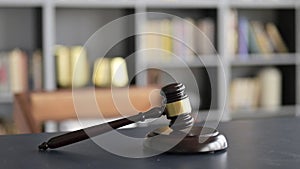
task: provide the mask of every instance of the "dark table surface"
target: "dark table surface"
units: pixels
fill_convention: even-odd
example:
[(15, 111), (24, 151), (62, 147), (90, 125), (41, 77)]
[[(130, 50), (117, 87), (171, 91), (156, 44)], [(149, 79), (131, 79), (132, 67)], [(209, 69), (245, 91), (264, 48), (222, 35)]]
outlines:
[[(136, 159), (121, 157), (110, 153), (102, 149), (90, 140), (85, 141), (68, 146), (55, 150), (43, 152), (38, 151), (37, 147), (40, 143), (57, 134), (38, 134), (18, 135), (0, 136), (0, 168), (8, 169), (13, 168), (48, 169), (53, 168), (57, 169), (61, 168), (65, 169), (90, 168), (123, 168), (168, 169), (176, 169), (203, 168), (208, 169), (212, 168), (221, 169), (225, 168), (236, 169), (253, 169), (296, 168), (300, 168), (300, 118), (275, 118), (271, 119), (245, 120), (220, 123), (219, 129), (227, 138), (229, 146), (227, 150), (215, 153), (203, 154), (187, 154), (189, 155), (164, 154), (147, 158)], [(121, 131), (124, 133), (136, 135), (144, 135), (148, 129), (142, 128)]]

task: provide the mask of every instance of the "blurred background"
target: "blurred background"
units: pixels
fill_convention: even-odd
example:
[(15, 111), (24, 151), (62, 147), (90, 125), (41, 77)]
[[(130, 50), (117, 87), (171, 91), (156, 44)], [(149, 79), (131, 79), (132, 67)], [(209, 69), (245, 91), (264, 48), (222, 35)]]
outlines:
[[(137, 112), (146, 110), (160, 102), (158, 89), (162, 86), (175, 81), (184, 83), (194, 111), (198, 116), (197, 121), (223, 121), (291, 116), (299, 114), (300, 91), (297, 87), (300, 81), (299, 57), (300, 45), (300, 2), (293, 0), (159, 0), (146, 1), (138, 0), (115, 0), (107, 1), (90, 0), (86, 1), (80, 0), (0, 0), (0, 134), (64, 131), (74, 130), (80, 128), (73, 104), (72, 87), (76, 88), (77, 96), (86, 102), (80, 108), (87, 112), (79, 116), (92, 126), (100, 121), (93, 119), (94, 113), (88, 105), (88, 94), (95, 90), (98, 105), (107, 120), (134, 114), (128, 106), (126, 98), (122, 101), (123, 96), (129, 93), (130, 99)], [(121, 22), (105, 35), (94, 33), (103, 26), (117, 19), (131, 15), (125, 22)], [(116, 96), (122, 99), (118, 109), (112, 102), (112, 87), (116, 92)], [(114, 38), (131, 35), (115, 43), (111, 46)], [(143, 126), (148, 124), (141, 123), (136, 126)], [(117, 112), (124, 108), (124, 113)]]

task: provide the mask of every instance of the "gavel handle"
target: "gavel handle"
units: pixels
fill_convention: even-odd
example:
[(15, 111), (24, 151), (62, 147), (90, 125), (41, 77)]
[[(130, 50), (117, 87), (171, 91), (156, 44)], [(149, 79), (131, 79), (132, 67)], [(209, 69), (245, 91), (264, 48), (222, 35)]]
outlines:
[(37, 147), (41, 150), (47, 150), (48, 148), (53, 149), (61, 147), (85, 140), (91, 137), (93, 137), (107, 132), (136, 122), (141, 121), (152, 118), (158, 118), (163, 115), (163, 111), (161, 107), (156, 107), (146, 112), (140, 113), (136, 115), (128, 117), (129, 118), (124, 118), (94, 126), (89, 127), (84, 129), (82, 129), (67, 133), (54, 137), (43, 143)]

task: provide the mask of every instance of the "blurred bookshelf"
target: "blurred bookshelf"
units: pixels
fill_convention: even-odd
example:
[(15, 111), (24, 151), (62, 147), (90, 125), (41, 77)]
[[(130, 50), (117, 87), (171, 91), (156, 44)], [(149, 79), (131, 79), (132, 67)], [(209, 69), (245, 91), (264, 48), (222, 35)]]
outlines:
[[(297, 56), (294, 54), (269, 54), (272, 55), (267, 58), (264, 58), (264, 56), (260, 54), (251, 54), (249, 59), (246, 60), (240, 59), (231, 60), (230, 64), (233, 66), (254, 66), (263, 65), (267, 66), (278, 65), (295, 65), (297, 64), (296, 59), (297, 61)], [(236, 56), (237, 58), (241, 58), (241, 56)]]
[[(196, 97), (193, 93), (193, 84), (185, 77), (185, 67), (190, 67), (197, 83), (200, 96), (195, 102), (201, 102), (200, 106), (196, 108), (202, 115), (210, 109), (214, 109), (209, 113), (222, 114), (223, 120), (284, 115), (294, 115), (299, 114), (300, 92), (297, 88), (300, 84), (300, 62), (299, 58), (300, 42), (300, 35), (297, 31), (300, 27), (300, 3), (296, 0), (270, 0), (266, 1), (252, 0), (187, 0), (183, 1), (175, 0), (145, 0), (91, 1), (75, 0), (71, 1), (63, 0), (0, 0), (0, 52), (9, 53), (18, 47), (27, 55), (29, 62), (36, 50), (41, 50), (42, 59), (40, 63), (42, 67), (42, 90), (50, 92), (60, 88), (57, 84), (55, 52), (57, 45), (61, 45), (69, 47), (76, 46), (84, 46), (86, 42), (99, 28), (114, 20), (127, 15), (149, 12), (154, 14), (139, 15), (130, 20), (130, 24), (124, 24), (114, 30), (117, 37), (125, 34), (162, 31), (158, 30), (145, 29), (151, 25), (159, 26), (166, 25), (170, 29), (168, 34), (176, 33), (175, 26), (180, 27), (182, 23), (177, 22), (171, 15), (186, 19), (207, 34), (215, 49), (198, 49), (200, 38), (195, 43), (195, 52), (186, 51), (182, 53), (174, 50), (176, 46), (173, 40), (163, 39), (170, 46), (155, 46), (170, 53), (174, 53), (177, 57), (169, 56), (163, 58), (147, 56), (141, 51), (154, 44), (147, 44), (145, 38), (150, 38), (136, 35), (124, 39), (107, 52), (105, 57), (112, 58), (119, 56), (125, 58), (132, 54), (132, 59), (126, 59), (129, 79), (129, 84), (134, 84), (140, 86), (145, 86), (151, 83), (163, 85), (173, 79), (157, 72), (153, 74), (140, 71), (146, 68), (160, 68), (168, 70), (179, 81), (186, 83), (188, 93)], [(238, 78), (255, 78), (263, 69), (271, 67), (279, 71), (281, 79), (280, 100), (274, 113), (262, 113), (265, 109), (259, 101), (255, 107), (235, 110), (230, 107), (231, 83)], [(13, 95), (10, 90), (8, 94), (0, 93), (0, 103), (2, 111), (10, 113), (13, 100)], [(256, 48), (249, 35), (253, 28), (255, 32), (251, 36), (256, 37), (257, 30), (266, 34), (264, 37), (281, 37), (270, 39), (262, 39), (264, 45), (269, 44), (269, 46), (257, 47), (260, 43), (256, 44)], [(87, 48), (91, 73), (94, 60), (99, 57), (97, 51)], [(96, 40), (98, 48), (106, 49), (110, 37), (104, 37)], [(162, 17), (154, 13), (162, 13), (167, 14)], [(33, 88), (29, 85), (28, 90), (32, 92)], [(204, 27), (198, 26), (204, 23)], [(190, 33), (188, 37), (194, 37)], [(248, 32), (244, 31), (245, 26)], [(242, 36), (246, 33), (247, 37)], [(87, 86), (91, 85), (90, 81)]]

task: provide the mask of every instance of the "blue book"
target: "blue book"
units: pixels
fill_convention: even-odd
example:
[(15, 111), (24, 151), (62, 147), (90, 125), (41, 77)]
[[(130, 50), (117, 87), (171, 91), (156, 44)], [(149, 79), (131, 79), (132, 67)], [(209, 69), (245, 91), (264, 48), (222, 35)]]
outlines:
[(248, 59), (249, 49), (248, 51), (249, 37), (249, 24), (248, 20), (244, 17), (241, 17), (239, 20), (238, 30), (239, 36), (238, 40), (239, 44), (238, 48), (238, 52), (240, 56), (240, 59), (244, 60)]

